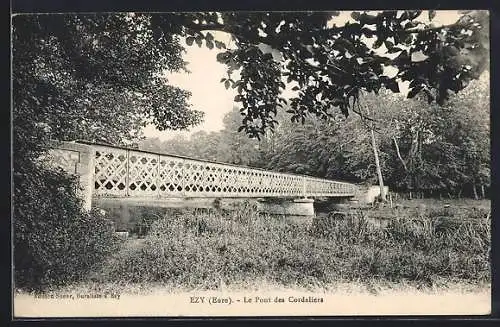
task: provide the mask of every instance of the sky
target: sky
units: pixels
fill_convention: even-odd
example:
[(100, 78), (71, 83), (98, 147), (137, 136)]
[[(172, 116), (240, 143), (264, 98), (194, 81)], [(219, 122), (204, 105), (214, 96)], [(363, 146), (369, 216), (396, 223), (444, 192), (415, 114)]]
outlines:
[[(186, 46), (186, 52), (183, 59), (188, 62), (187, 68), (191, 73), (175, 73), (167, 75), (170, 84), (180, 87), (191, 92), (190, 104), (192, 108), (205, 112), (205, 117), (203, 123), (186, 131), (158, 131), (152, 126), (147, 126), (144, 130), (144, 136), (152, 138), (157, 137), (163, 141), (167, 140), (179, 135), (187, 137), (198, 131), (220, 131), (223, 127), (223, 116), (232, 109), (235, 104), (233, 100), (237, 92), (233, 89), (226, 90), (223, 83), (219, 83), (222, 77), (227, 77), (226, 67), (216, 61), (216, 54), (221, 51), (215, 48), (211, 50), (206, 47)], [(433, 21), (434, 25), (450, 24), (455, 22), (459, 16), (457, 11), (444, 11), (437, 11)], [(353, 21), (350, 15), (351, 11), (343, 11), (329, 23), (338, 26), (342, 26), (348, 21)], [(216, 39), (224, 42), (231, 49), (231, 43), (229, 35), (221, 32), (213, 32)], [(409, 83), (400, 84), (401, 93), (405, 95)], [(420, 21), (428, 23), (427, 13), (423, 12)], [(384, 74), (391, 75), (397, 72), (388, 67)], [(385, 53), (384, 45), (377, 50)], [(293, 94), (289, 91), (285, 91), (285, 97)], [(371, 40), (365, 40), (368, 45), (376, 39)]]

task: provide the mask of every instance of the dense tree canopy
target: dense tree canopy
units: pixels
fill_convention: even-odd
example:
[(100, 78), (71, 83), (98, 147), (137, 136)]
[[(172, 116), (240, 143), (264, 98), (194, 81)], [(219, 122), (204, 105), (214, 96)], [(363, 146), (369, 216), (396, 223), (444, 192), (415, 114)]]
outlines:
[[(229, 87), (237, 88), (238, 92), (235, 101), (240, 102), (243, 115), (243, 129), (252, 136), (258, 136), (276, 125), (275, 115), (278, 107), (283, 107), (287, 100), (280, 96), (286, 85), (281, 78), (286, 77), (286, 82), (296, 82), (297, 96), (290, 100), (288, 111), (294, 121), (304, 121), (306, 116), (310, 114), (323, 118), (331, 117), (337, 108), (346, 115), (355, 108), (361, 92), (378, 92), (382, 87), (399, 93), (399, 82), (410, 82), (409, 98), (423, 92), (430, 103), (434, 101), (441, 105), (447, 100), (451, 91), (457, 92), (463, 89), (471, 79), (477, 79), (489, 62), (488, 12), (484, 11), (466, 11), (455, 24), (437, 27), (431, 22), (436, 13), (429, 10), (427, 23), (421, 16), (423, 11), (386, 11), (375, 14), (360, 12), (351, 12), (355, 23), (348, 23), (343, 26), (331, 26), (330, 21), (339, 12), (259, 13), (218, 13), (182, 15), (188, 45), (195, 42), (200, 46), (205, 43), (209, 48), (223, 47), (208, 31), (213, 30), (224, 31), (232, 35), (237, 47), (220, 53), (217, 60), (227, 65), (229, 78), (221, 80)], [(262, 43), (272, 48), (278, 55), (262, 51)], [(386, 75), (387, 66), (396, 69), (395, 77)], [(230, 79), (235, 70), (240, 70), (240, 80)]]
[(304, 125), (292, 126), (290, 122), (280, 120), (280, 125), (273, 136), (274, 150), (266, 152), (265, 168), (314, 175), (319, 177), (334, 178), (359, 182), (376, 183), (376, 178), (373, 154), (370, 148), (370, 138), (366, 125), (367, 121), (374, 124), (380, 159), (381, 168), (387, 183), (393, 190), (423, 192), (427, 194), (459, 194), (477, 197), (483, 194), (490, 184), (489, 73), (485, 72), (479, 79), (471, 82), (462, 92), (452, 96), (445, 106), (429, 105), (423, 95), (412, 99), (406, 99), (388, 90), (382, 90), (378, 96), (373, 94), (363, 96), (363, 102), (372, 109), (370, 117), (355, 115), (345, 118), (339, 117), (325, 121), (306, 121)]
[[(385, 11), (380, 13), (352, 12), (353, 23), (337, 26), (330, 24), (338, 12), (251, 13), (247, 12), (78, 14), (46, 15), (15, 15), (12, 20), (13, 105), (15, 254), (16, 272), (31, 281), (40, 280), (53, 275), (74, 278), (75, 267), (95, 265), (99, 256), (88, 255), (88, 250), (107, 249), (111, 230), (104, 220), (82, 212), (72, 178), (39, 165), (36, 159), (47, 147), (47, 141), (81, 139), (127, 145), (140, 139), (142, 126), (151, 123), (161, 130), (185, 129), (202, 122), (203, 112), (189, 108), (189, 92), (169, 84), (167, 74), (187, 69), (182, 54), (186, 46), (206, 46), (219, 52), (216, 58), (227, 66), (228, 74), (220, 82), (239, 91), (234, 101), (241, 105), (226, 116), (224, 130), (218, 133), (200, 132), (192, 137), (189, 149), (196, 157), (335, 178), (367, 180), (373, 176), (369, 146), (366, 142), (361, 119), (351, 120), (345, 118), (351, 110), (360, 113), (361, 100), (395, 133), (379, 131), (380, 155), (383, 169), (390, 182), (401, 181), (401, 188), (423, 189), (431, 187), (457, 190), (468, 184), (475, 194), (489, 184), (489, 160), (488, 133), (485, 89), (480, 85), (440, 111), (431, 111), (432, 106), (407, 106), (385, 105), (361, 96), (384, 89), (397, 93), (401, 82), (409, 82), (408, 98), (425, 96), (428, 103), (445, 104), (450, 92), (463, 90), (471, 79), (477, 79), (489, 63), (488, 12), (466, 11), (456, 23), (446, 26), (432, 26), (433, 10), (428, 13), (429, 22), (421, 21), (422, 11)], [(53, 262), (52, 254), (60, 252), (64, 240), (70, 240), (74, 255)], [(211, 31), (221, 31), (231, 34), (235, 46), (229, 50)], [(293, 122), (305, 123), (307, 115), (325, 119), (294, 130)], [(292, 85), (297, 94), (287, 101), (282, 92)], [(174, 151), (185, 152), (185, 142), (178, 139)], [(250, 136), (265, 139), (261, 143), (237, 133), (243, 130)], [(277, 134), (271, 135), (279, 119), (283, 124)], [(478, 103), (482, 111), (478, 114), (468, 109)], [(279, 115), (280, 110), (289, 113), (292, 121)], [(471, 94), (480, 95), (482, 102), (475, 103)], [(96, 219), (103, 223), (102, 229), (95, 226)]]
[[(302, 121), (310, 114), (323, 118), (333, 116), (337, 107), (344, 115), (355, 108), (361, 91), (376, 92), (382, 87), (399, 92), (398, 82), (410, 81), (409, 98), (422, 91), (430, 102), (435, 100), (442, 105), (451, 91), (460, 91), (487, 66), (489, 45), (487, 11), (466, 11), (455, 24), (437, 27), (432, 25), (433, 11), (429, 12), (430, 23), (422, 20), (422, 11), (385, 11), (380, 13), (352, 12), (354, 22), (337, 27), (330, 22), (339, 12), (229, 12), (148, 14), (18, 15), (13, 18), (14, 124), (19, 128), (15, 140), (39, 139), (43, 135), (65, 139), (81, 135), (88, 139), (98, 139), (116, 143), (122, 141), (118, 134), (130, 136), (130, 129), (138, 131), (145, 123), (152, 122), (160, 129), (181, 129), (198, 123), (202, 117), (201, 112), (190, 110), (187, 100), (190, 93), (167, 84), (163, 71), (178, 71), (184, 69), (182, 36), (187, 44), (219, 49), (218, 60), (228, 66), (228, 77), (221, 80), (225, 85), (239, 90), (235, 100), (241, 104), (243, 128), (250, 136), (258, 136), (275, 127), (277, 110), (287, 103), (281, 93), (288, 86), (284, 81), (296, 84), (297, 96), (291, 99), (287, 110), (295, 121)], [(225, 44), (215, 39), (210, 30), (230, 33), (237, 48), (225, 49)], [(386, 67), (391, 67), (398, 72), (392, 78), (386, 75)], [(267, 45), (274, 53), (262, 51), (262, 44)], [(30, 132), (33, 136), (22, 135), (24, 126)], [(232, 80), (237, 69), (240, 80)], [(112, 112), (115, 119), (103, 119)]]
[(211, 132), (199, 131), (194, 133), (188, 138), (183, 136), (179, 136), (163, 141), (158, 138), (148, 138), (139, 142), (139, 149), (160, 152), (168, 154), (184, 156), (195, 158), (227, 163), (248, 166), (259, 167), (263, 165), (262, 151), (266, 146), (266, 140), (259, 141), (249, 138), (244, 134), (236, 131), (241, 124), (241, 117), (239, 109), (233, 106), (233, 109), (224, 116), (223, 123), (223, 129), (216, 132)]
[(122, 14), (95, 14), (89, 15), (18, 15), (13, 18), (13, 71), (14, 135), (15, 149), (23, 156), (33, 151), (37, 152), (48, 138), (63, 140), (82, 139), (115, 143), (136, 139), (146, 122), (154, 122), (159, 129), (181, 129), (198, 123), (202, 117), (202, 112), (190, 110), (188, 102), (189, 92), (169, 85), (163, 75), (164, 71), (179, 71), (185, 68), (179, 37), (165, 31), (161, 31), (153, 25), (151, 17)]

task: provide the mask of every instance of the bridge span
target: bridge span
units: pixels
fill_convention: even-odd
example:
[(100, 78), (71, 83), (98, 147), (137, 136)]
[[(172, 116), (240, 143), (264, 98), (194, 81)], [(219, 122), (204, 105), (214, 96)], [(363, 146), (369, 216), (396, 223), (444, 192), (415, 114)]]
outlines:
[(49, 153), (52, 164), (62, 167), (68, 172), (79, 176), (83, 190), (82, 194), (86, 208), (90, 209), (92, 205), (97, 205), (121, 202), (133, 205), (174, 207), (203, 205), (215, 201), (251, 199), (270, 200), (282, 200), (276, 210), (276, 201), (271, 201), (274, 205), (267, 205), (267, 209), (284, 213), (311, 214), (313, 198), (332, 198), (345, 199), (355, 197), (357, 190), (356, 185), (348, 183), (302, 175), (283, 173), (203, 160), (115, 146), (78, 141), (79, 142), (56, 142)]

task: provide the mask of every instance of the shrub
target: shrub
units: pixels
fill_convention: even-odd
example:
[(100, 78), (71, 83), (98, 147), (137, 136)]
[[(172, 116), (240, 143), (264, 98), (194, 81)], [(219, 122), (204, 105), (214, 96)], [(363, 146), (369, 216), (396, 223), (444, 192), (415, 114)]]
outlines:
[(34, 165), (30, 171), (20, 176), (15, 176), (14, 215), (14, 263), (16, 287), (23, 287), (33, 289), (38, 289), (67, 283), (78, 279), (110, 253), (115, 250), (118, 242), (113, 230), (112, 222), (106, 219), (96, 211), (88, 213), (83, 211), (81, 201), (77, 195), (78, 182), (75, 178), (68, 175), (61, 170), (48, 169)]
[(460, 224), (457, 229), (444, 227), (438, 232), (439, 221), (428, 217), (415, 218), (413, 212), (392, 221), (386, 226), (375, 225), (364, 212), (356, 211), (343, 216), (316, 220), (310, 229), (287, 222), (284, 218), (262, 215), (245, 207), (233, 213), (214, 210), (187, 210), (178, 215), (170, 215), (153, 223), (150, 233), (139, 247), (118, 252), (98, 274), (101, 281), (121, 280), (126, 283), (163, 282), (190, 288), (218, 288), (222, 282), (239, 284), (264, 280), (286, 285), (317, 286), (339, 281), (363, 280), (368, 282), (374, 279), (396, 282), (407, 281), (430, 284), (439, 279), (485, 280), (489, 279), (489, 231), (486, 224)]

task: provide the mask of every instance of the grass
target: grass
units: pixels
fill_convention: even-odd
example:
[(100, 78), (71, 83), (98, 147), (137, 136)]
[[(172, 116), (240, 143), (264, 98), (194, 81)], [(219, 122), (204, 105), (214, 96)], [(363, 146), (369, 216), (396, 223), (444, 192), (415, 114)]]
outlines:
[(481, 208), (474, 211), (459, 211), (453, 214), (440, 208), (428, 208), (418, 211), (400, 208), (392, 213), (398, 216), (381, 225), (372, 222), (375, 211), (356, 210), (343, 217), (317, 217), (310, 228), (292, 224), (282, 217), (259, 215), (250, 208), (244, 206), (239, 210), (230, 213), (216, 210), (186, 210), (183, 214), (167, 215), (153, 224), (149, 234), (142, 240), (129, 241), (98, 270), (88, 277), (87, 283), (93, 285), (113, 285), (118, 288), (134, 285), (161, 285), (189, 290), (194, 289), (204, 290), (236, 287), (246, 288), (257, 283), (286, 287), (319, 289), (342, 283), (373, 285), (399, 284), (414, 287), (444, 287), (451, 283), (477, 284), (488, 283), (490, 278), (490, 220), (489, 211)]

